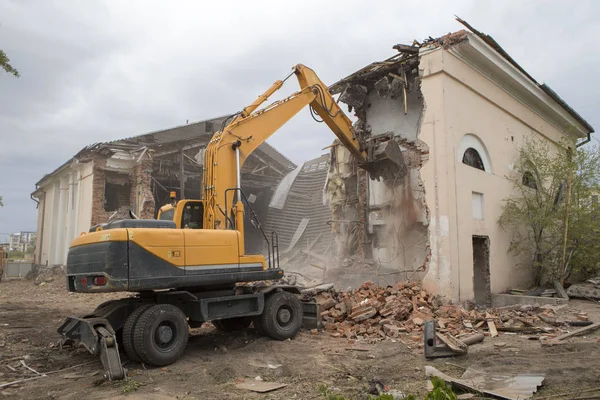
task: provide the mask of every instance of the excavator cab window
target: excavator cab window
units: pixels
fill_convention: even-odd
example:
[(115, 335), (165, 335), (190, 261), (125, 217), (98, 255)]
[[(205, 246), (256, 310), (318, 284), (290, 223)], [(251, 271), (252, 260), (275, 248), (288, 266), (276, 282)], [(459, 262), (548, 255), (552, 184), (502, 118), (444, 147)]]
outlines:
[(173, 221), (175, 209), (171, 209), (163, 212), (162, 212), (159, 218), (160, 220), (164, 220)]
[(183, 211), (182, 218), (182, 222), (181, 227), (185, 229), (202, 229), (203, 225), (203, 202), (188, 202), (185, 206)]

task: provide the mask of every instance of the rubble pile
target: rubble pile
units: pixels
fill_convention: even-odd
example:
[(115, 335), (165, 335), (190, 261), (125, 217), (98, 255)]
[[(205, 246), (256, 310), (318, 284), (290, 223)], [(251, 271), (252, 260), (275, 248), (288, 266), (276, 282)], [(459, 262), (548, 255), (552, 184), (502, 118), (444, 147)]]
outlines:
[(487, 336), (496, 336), (498, 331), (529, 334), (541, 334), (551, 338), (558, 325), (582, 325), (587, 317), (582, 314), (574, 315), (571, 321), (557, 317), (558, 306), (545, 306), (538, 308), (526, 305), (483, 310), (467, 310), (457, 305), (444, 304), (440, 298), (422, 290), (417, 282), (404, 282), (386, 287), (379, 286), (370, 281), (355, 290), (340, 293), (331, 288), (316, 294), (325, 331), (331, 336), (352, 339), (360, 338), (375, 341), (391, 338), (409, 337), (416, 342), (422, 340), (422, 332), (425, 321), (436, 319), (438, 332), (455, 336), (469, 335), (480, 332)]
[(64, 269), (60, 266), (54, 266), (34, 265), (31, 271), (27, 274), (25, 278), (29, 280), (33, 280), (34, 285), (44, 285), (50, 282), (57, 280), (62, 280), (66, 279)]

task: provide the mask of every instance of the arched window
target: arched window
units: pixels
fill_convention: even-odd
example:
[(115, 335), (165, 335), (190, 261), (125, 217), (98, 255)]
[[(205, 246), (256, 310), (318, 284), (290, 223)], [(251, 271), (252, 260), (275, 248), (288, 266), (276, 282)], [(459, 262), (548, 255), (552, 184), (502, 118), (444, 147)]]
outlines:
[(479, 153), (476, 149), (470, 147), (465, 150), (463, 155), (462, 162), (463, 163), (472, 167), (485, 171), (484, 163)]
[(480, 138), (473, 134), (468, 133), (463, 136), (458, 144), (455, 155), (457, 163), (461, 163), (488, 173), (493, 173), (493, 170), (490, 156), (485, 145)]
[(536, 189), (537, 191), (537, 185), (536, 180), (532, 172), (526, 170), (523, 174), (522, 180), (522, 184), (532, 189)]

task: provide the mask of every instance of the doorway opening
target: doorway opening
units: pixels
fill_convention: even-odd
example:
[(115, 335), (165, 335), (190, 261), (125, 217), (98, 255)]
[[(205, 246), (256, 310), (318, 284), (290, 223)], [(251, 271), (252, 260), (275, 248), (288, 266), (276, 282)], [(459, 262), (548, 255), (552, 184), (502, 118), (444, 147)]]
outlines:
[(491, 305), (490, 265), (490, 244), (489, 237), (485, 236), (472, 236), (473, 258), (473, 278), (474, 298), (477, 305)]

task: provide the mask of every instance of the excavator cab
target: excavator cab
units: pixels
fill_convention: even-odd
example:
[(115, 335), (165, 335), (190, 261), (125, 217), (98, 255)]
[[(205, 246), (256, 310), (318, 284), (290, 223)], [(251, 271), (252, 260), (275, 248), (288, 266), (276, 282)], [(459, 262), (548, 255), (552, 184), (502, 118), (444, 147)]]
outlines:
[(201, 200), (181, 200), (174, 205), (172, 204), (166, 204), (159, 209), (157, 219), (165, 221), (173, 221), (178, 229), (202, 229), (203, 227), (204, 202)]

